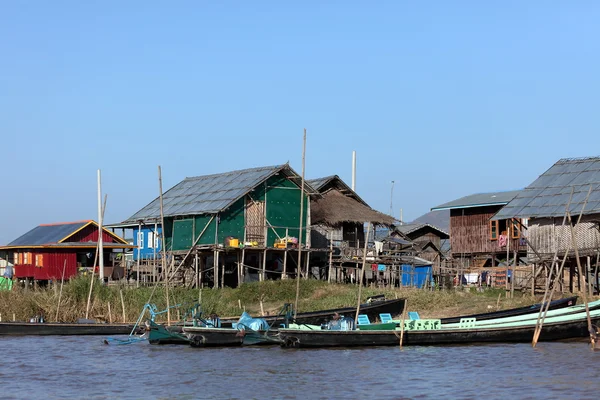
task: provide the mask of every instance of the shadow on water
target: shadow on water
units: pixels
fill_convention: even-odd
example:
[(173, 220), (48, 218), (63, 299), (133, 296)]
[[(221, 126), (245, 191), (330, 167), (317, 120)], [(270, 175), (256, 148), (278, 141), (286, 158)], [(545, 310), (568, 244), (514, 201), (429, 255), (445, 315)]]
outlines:
[(2, 337), (3, 361), (0, 365), (0, 380), (5, 383), (2, 398), (74, 398), (107, 399), (120, 398), (195, 399), (228, 398), (232, 399), (269, 398), (390, 398), (504, 398), (508, 397), (537, 399), (559, 398), (596, 399), (600, 386), (595, 367), (600, 359), (600, 352), (592, 352), (585, 342), (540, 343), (534, 350), (530, 344), (483, 345), (473, 346), (381, 347), (374, 348), (293, 350), (274, 347), (195, 349), (185, 346), (152, 346), (145, 342), (124, 346), (105, 346), (101, 337)]

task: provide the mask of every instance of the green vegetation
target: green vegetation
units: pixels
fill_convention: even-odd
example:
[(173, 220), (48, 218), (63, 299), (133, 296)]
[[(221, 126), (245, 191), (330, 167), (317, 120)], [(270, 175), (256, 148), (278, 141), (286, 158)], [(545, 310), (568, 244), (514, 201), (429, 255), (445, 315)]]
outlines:
[[(491, 311), (528, 305), (537, 302), (541, 299), (515, 293), (515, 298), (507, 299), (503, 289), (492, 289), (481, 292), (474, 290), (427, 291), (411, 288), (382, 289), (367, 287), (362, 290), (363, 302), (368, 296), (383, 294), (388, 298), (407, 298), (409, 310), (419, 312), (422, 317), (440, 317)], [(259, 315), (261, 300), (266, 313), (276, 313), (284, 303), (295, 303), (296, 282), (291, 280), (247, 283), (236, 289), (202, 289), (201, 294), (203, 312), (216, 313), (221, 316), (239, 316), (244, 309), (253, 315)], [(154, 303), (160, 311), (166, 308), (165, 287), (145, 287), (107, 286), (94, 284), (89, 318), (107, 321), (122, 322), (123, 316), (121, 293), (125, 304), (125, 319), (130, 322), (136, 320), (146, 302)], [(58, 304), (59, 285), (37, 290), (26, 290), (14, 284), (13, 291), (0, 291), (0, 312), (3, 321), (12, 320), (14, 314), (15, 320), (27, 320), (42, 311), (48, 321), (55, 321)], [(357, 305), (357, 285), (329, 284), (323, 281), (311, 280), (301, 280), (299, 312)], [(58, 320), (65, 322), (72, 322), (85, 317), (90, 281), (88, 277), (81, 277), (64, 284)], [(180, 288), (170, 288), (170, 304), (191, 304), (199, 299), (199, 290)], [(178, 311), (173, 310), (171, 319), (178, 319)]]

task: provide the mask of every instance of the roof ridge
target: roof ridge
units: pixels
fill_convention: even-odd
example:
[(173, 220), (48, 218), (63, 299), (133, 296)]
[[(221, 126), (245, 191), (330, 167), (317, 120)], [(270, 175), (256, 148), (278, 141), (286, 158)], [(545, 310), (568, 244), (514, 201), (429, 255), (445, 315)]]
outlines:
[(227, 175), (232, 174), (236, 174), (244, 172), (264, 170), (270, 170), (279, 169), (285, 167), (287, 163), (285, 164), (281, 164), (268, 166), (256, 167), (241, 169), (236, 170), (210, 174), (193, 176), (184, 178), (184, 181), (189, 180), (196, 180), (202, 178), (202, 179), (211, 177)]
[(70, 225), (84, 223), (88, 223), (94, 221), (92, 220), (78, 220), (80, 221), (64, 222), (53, 223), (41, 224), (37, 225), (40, 226), (51, 226), (66, 225)]
[(580, 157), (562, 158), (557, 161), (556, 164), (562, 163), (577, 162), (581, 162), (593, 160), (599, 160), (600, 162), (600, 156), (583, 156), (585, 157)]

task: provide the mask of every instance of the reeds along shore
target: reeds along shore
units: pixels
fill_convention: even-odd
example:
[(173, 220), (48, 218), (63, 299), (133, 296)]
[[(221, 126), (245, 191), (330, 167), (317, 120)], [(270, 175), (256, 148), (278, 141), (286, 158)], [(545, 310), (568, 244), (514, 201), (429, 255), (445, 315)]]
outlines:
[[(293, 303), (296, 295), (296, 282), (292, 280), (245, 283), (240, 288), (204, 289), (199, 293), (198, 289), (178, 288), (169, 288), (170, 304), (193, 304), (201, 297), (202, 310), (206, 313), (215, 313), (223, 317), (237, 317), (245, 310), (255, 316), (261, 315), (261, 306), (265, 313), (274, 314), (286, 303)], [(427, 291), (411, 288), (383, 289), (364, 287), (360, 300), (365, 301), (367, 297), (383, 293), (389, 299), (404, 297), (408, 300), (408, 310), (419, 312), (422, 317), (441, 317), (491, 311), (528, 305), (539, 302), (541, 298), (524, 295), (509, 299), (505, 298), (503, 290), (489, 290), (482, 292), (470, 290)], [(26, 321), (37, 315), (43, 315), (47, 322), (54, 322), (58, 307), (58, 322), (72, 322), (85, 317), (90, 279), (81, 277), (64, 284), (59, 306), (59, 285), (52, 285), (46, 288), (34, 290), (14, 287), (12, 291), (0, 292), (0, 314), (3, 321)], [(136, 321), (146, 302), (156, 304), (158, 310), (165, 309), (167, 304), (164, 287), (144, 287), (108, 286), (94, 284), (89, 315), (90, 319), (115, 323)], [(310, 311), (356, 305), (358, 292), (356, 285), (331, 284), (316, 280), (301, 281), (299, 311)], [(172, 311), (172, 320), (182, 317), (185, 309)], [(162, 314), (159, 320), (166, 319), (166, 314)]]

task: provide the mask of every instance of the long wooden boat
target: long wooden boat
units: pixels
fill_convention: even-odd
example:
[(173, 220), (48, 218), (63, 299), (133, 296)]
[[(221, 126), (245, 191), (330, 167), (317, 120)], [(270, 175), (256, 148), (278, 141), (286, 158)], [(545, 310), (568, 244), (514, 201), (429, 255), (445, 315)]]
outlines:
[(28, 335), (41, 335), (39, 336), (51, 335), (126, 335), (131, 333), (134, 329), (134, 324), (82, 323), (45, 323), (13, 322), (0, 322), (0, 336), (5, 335), (19, 336)]
[[(523, 321), (480, 328), (409, 330), (404, 332), (403, 345), (449, 345), (483, 343), (502, 343), (531, 342), (535, 328), (535, 322), (527, 321)], [(361, 330), (339, 331), (300, 329), (280, 329), (281, 347), (294, 348), (351, 347), (376, 346), (399, 346), (400, 330)], [(589, 335), (587, 323), (586, 312), (549, 318), (544, 322), (539, 341), (562, 340), (585, 337)], [(597, 325), (600, 321), (600, 310), (591, 312), (592, 324)]]
[[(400, 299), (380, 300), (360, 305), (360, 314), (364, 314), (368, 315), (369, 319), (373, 321), (379, 318), (379, 314), (388, 313), (394, 316), (400, 315), (403, 311), (405, 303), (405, 298)], [(296, 323), (304, 324), (319, 325), (328, 322), (335, 312), (341, 315), (354, 316), (356, 310), (356, 306), (350, 307), (344, 307), (340, 308), (298, 313), (295, 319)], [(281, 315), (275, 316), (261, 316), (261, 318), (266, 320), (270, 324), (276, 326), (279, 321), (283, 322), (285, 317)], [(221, 323), (225, 326), (237, 321), (232, 318), (228, 319), (221, 319)]]
[[(457, 323), (462, 319), (467, 318), (475, 318), (479, 321), (504, 317), (523, 315), (539, 311), (543, 303), (539, 303), (534, 305), (487, 313), (484, 313), (467, 315), (444, 318), (440, 319), (442, 324)], [(550, 301), (549, 310), (554, 310), (571, 306), (576, 304), (577, 300), (577, 296), (573, 296), (567, 298)]]
[[(504, 317), (493, 319), (485, 319), (481, 321), (476, 319), (471, 324), (477, 327), (484, 327), (492, 325), (506, 324), (511, 323), (537, 320), (540, 315), (539, 310), (531, 313), (514, 316)], [(546, 313), (546, 318), (550, 318), (560, 316), (566, 316), (583, 312), (585, 311), (585, 304), (581, 304), (572, 306), (551, 310)], [(588, 309), (591, 311), (600, 310), (600, 300), (599, 300), (588, 303)], [(449, 323), (443, 324), (444, 329), (460, 327), (461, 323)], [(394, 322), (398, 324), (398, 320)]]
[(281, 343), (279, 337), (271, 333), (264, 331), (257, 331), (241, 330), (230, 328), (196, 327), (183, 327), (183, 333), (188, 339), (190, 346), (198, 348), (205, 347), (235, 347), (245, 345), (278, 345)]

